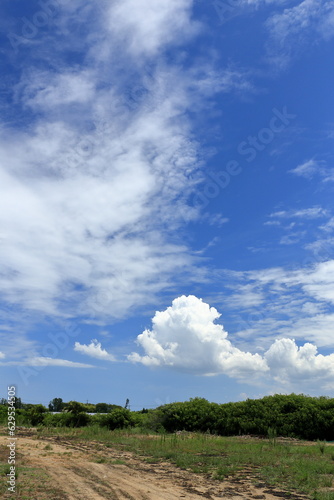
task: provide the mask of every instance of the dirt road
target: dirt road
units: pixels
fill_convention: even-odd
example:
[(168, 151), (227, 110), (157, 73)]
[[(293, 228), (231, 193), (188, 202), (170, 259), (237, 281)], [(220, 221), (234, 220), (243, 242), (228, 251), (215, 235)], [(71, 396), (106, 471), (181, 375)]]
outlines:
[[(34, 436), (28, 437), (18, 436), (17, 443), (18, 457), (22, 470), (17, 480), (17, 492), (16, 499), (47, 500), (100, 500), (104, 499), (119, 500), (174, 500), (178, 499), (197, 500), (205, 498), (215, 500), (224, 498), (231, 500), (276, 500), (284, 497), (296, 500), (306, 499), (301, 495), (287, 496), (282, 492), (269, 488), (265, 485), (254, 482), (254, 471), (246, 470), (234, 478), (220, 481), (179, 469), (168, 463), (150, 463), (143, 458), (139, 458), (130, 453), (112, 449), (97, 443), (74, 443), (63, 438), (38, 439)], [(0, 436), (0, 447), (4, 456), (7, 441), (4, 436)], [(31, 482), (31, 475), (35, 477)]]

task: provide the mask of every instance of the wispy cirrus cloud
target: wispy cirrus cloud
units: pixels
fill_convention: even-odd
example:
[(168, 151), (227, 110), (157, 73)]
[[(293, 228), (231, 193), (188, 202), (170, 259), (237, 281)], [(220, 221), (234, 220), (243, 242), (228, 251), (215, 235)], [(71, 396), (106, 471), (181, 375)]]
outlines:
[[(188, 90), (188, 76), (175, 65), (154, 63), (148, 78), (146, 66), (152, 56), (163, 52), (171, 44), (181, 44), (185, 37), (196, 33), (198, 26), (191, 19), (191, 1), (157, 3), (148, 1), (140, 7), (132, 1), (107, 3), (91, 17), (93, 2), (84, 10), (77, 1), (63, 5), (57, 26), (69, 27), (76, 17), (82, 21), (91, 15), (86, 42), (90, 41), (90, 49), (84, 44), (81, 49), (82, 64), (65, 63), (66, 54), (73, 49), (73, 33), (59, 41), (52, 69), (39, 69), (32, 54), (28, 71), (26, 63), (14, 91), (16, 108), (25, 111), (29, 125), (25, 129), (2, 126), (0, 135), (1, 223), (1, 258), (5, 265), (0, 280), (0, 293), (6, 302), (36, 313), (65, 317), (83, 314), (92, 319), (99, 317), (121, 317), (130, 309), (147, 303), (170, 283), (182, 268), (186, 273), (192, 268), (193, 258), (182, 241), (170, 240), (170, 231), (197, 215), (185, 200), (192, 183), (188, 174), (198, 167), (197, 146), (191, 135), (190, 125), (184, 115), (192, 101)], [(33, 44), (42, 61), (48, 62), (49, 55), (43, 52), (43, 40), (36, 36)], [(142, 57), (133, 71), (133, 56), (140, 52)], [(113, 48), (113, 52), (104, 52), (105, 44)], [(49, 44), (52, 39), (52, 30), (48, 35)], [(99, 59), (91, 58), (98, 51)], [(127, 76), (120, 77), (122, 70)]]
[[(298, 243), (306, 237), (308, 233), (306, 230), (307, 224), (320, 219), (330, 218), (330, 211), (320, 206), (314, 206), (306, 208), (281, 210), (273, 212), (269, 215), (269, 220), (265, 221), (263, 225), (274, 228), (278, 228), (286, 233), (280, 238), (279, 243), (283, 245), (293, 245)], [(319, 227), (319, 229), (325, 227), (324, 225)]]
[(200, 26), (199, 22), (191, 20), (193, 0), (162, 0), (158, 3), (151, 0), (144, 0), (140, 4), (134, 0), (112, 2), (105, 18), (105, 25), (114, 40), (120, 44), (125, 45), (130, 53), (135, 56), (152, 56), (157, 55), (170, 44), (181, 43), (198, 32)]
[(334, 217), (331, 217), (324, 225), (320, 226), (320, 229), (328, 233), (332, 232), (334, 229)]
[(334, 180), (333, 170), (327, 165), (327, 161), (310, 159), (298, 165), (293, 169), (289, 170), (289, 173), (308, 179), (311, 179), (318, 175), (324, 182), (326, 182)]
[[(244, 307), (241, 302), (234, 307), (235, 311), (233, 315), (238, 345), (253, 345), (264, 350), (268, 349), (269, 344), (276, 338), (290, 338), (313, 342), (318, 346), (329, 348), (334, 346), (332, 333), (334, 322), (333, 306), (334, 302), (334, 277), (333, 273), (334, 261), (329, 259), (325, 261), (315, 261), (314, 265), (291, 269), (280, 267), (247, 272), (240, 272), (234, 273), (234, 285), (233, 289), (236, 296), (247, 285), (249, 293), (256, 293), (263, 300), (257, 305), (255, 304), (252, 308)], [(231, 315), (233, 311), (233, 303), (228, 302), (229, 293), (220, 297), (220, 302), (228, 305)], [(230, 272), (231, 284), (233, 281), (233, 277)]]
[[(84, 316), (87, 322), (124, 317), (129, 311), (152, 302), (157, 294), (182, 278), (191, 280), (196, 273), (193, 264), (199, 260), (175, 233), (175, 229), (198, 217), (198, 210), (186, 202), (197, 181), (196, 173), (202, 160), (187, 114), (194, 105), (205, 110), (204, 101), (215, 93), (249, 88), (247, 76), (227, 68), (219, 73), (208, 63), (187, 68), (167, 59), (166, 52), (171, 46), (180, 46), (199, 32), (200, 24), (192, 19), (192, 0), (154, 2), (149, 0), (140, 5), (132, 0), (121, 2), (90, 2), (83, 6), (81, 2), (62, 2), (54, 27), (46, 35), (49, 48), (56, 42), (51, 65), (49, 52), (45, 52), (42, 32), (33, 38), (34, 53), (29, 54), (29, 44), (19, 48), (17, 59), (19, 77), (13, 92), (16, 112), (24, 113), (25, 127), (3, 125), (0, 131), (0, 179), (3, 193), (0, 199), (1, 248), (0, 256), (5, 265), (0, 280), (0, 293), (5, 302), (37, 314), (65, 318)], [(74, 28), (85, 24), (84, 41)], [(71, 61), (74, 48), (80, 55), (80, 64)], [(59, 38), (59, 30), (67, 35)]]
[(328, 0), (303, 0), (296, 5), (284, 8), (282, 12), (275, 13), (267, 19), (266, 25), (270, 38), (268, 45), (268, 55), (270, 60), (279, 68), (285, 68), (293, 58), (299, 55), (300, 51), (314, 42), (315, 39), (319, 40), (323, 39), (327, 40), (333, 37), (334, 33), (334, 10), (332, 2)]
[[(69, 360), (61, 359), (46, 357), (33, 357), (31, 358), (24, 359), (21, 361), (16, 361), (0, 362), (0, 365), (5, 366), (30, 367), (42, 368), (49, 367), (72, 368), (76, 368), (80, 369), (85, 368), (94, 368), (94, 366), (87, 364), (74, 362)], [(34, 372), (38, 374), (38, 371)]]
[(327, 216), (328, 214), (328, 210), (318, 206), (315, 206), (310, 208), (290, 210), (283, 210), (271, 213), (269, 216), (271, 218), (285, 219), (290, 218), (315, 219)]

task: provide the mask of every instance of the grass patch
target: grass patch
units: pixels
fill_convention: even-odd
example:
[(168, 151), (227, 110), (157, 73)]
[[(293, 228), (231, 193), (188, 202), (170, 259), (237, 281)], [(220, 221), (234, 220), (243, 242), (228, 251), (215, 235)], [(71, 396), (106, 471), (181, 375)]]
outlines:
[(14, 497), (20, 500), (50, 500), (62, 500), (66, 498), (61, 491), (54, 487), (49, 476), (48, 476), (44, 470), (30, 466), (26, 463), (23, 456), (17, 452), (16, 455), (17, 462), (15, 471), (16, 479), (16, 493), (14, 494), (8, 492), (7, 476), (5, 475), (9, 473), (9, 466), (7, 462), (8, 458), (8, 449), (4, 445), (0, 447), (0, 498), (9, 499)]
[[(216, 480), (222, 480), (247, 473), (257, 481), (287, 491), (305, 493), (315, 500), (334, 500), (333, 482), (334, 474), (334, 455), (333, 448), (321, 442), (312, 444), (292, 441), (282, 441), (274, 435), (269, 435), (269, 439), (260, 439), (213, 436), (209, 434), (190, 433), (170, 434), (151, 434), (135, 432), (131, 430), (119, 430), (111, 431), (95, 426), (77, 429), (59, 428), (53, 429), (42, 429), (40, 436), (47, 435), (55, 435), (76, 441), (93, 441), (118, 450), (130, 451), (140, 456), (148, 463), (152, 464), (167, 460), (182, 469), (205, 474)], [(99, 463), (104, 463), (101, 458)]]

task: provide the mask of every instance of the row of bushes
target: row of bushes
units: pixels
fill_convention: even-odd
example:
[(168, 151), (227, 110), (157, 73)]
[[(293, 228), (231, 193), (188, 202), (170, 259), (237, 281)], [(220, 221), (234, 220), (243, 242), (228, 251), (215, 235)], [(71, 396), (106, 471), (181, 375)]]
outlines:
[[(122, 407), (116, 408), (111, 412), (104, 414), (90, 415), (82, 409), (81, 403), (73, 402), (76, 406), (71, 410), (55, 414), (49, 411), (42, 405), (35, 405), (28, 409), (16, 409), (16, 425), (46, 426), (47, 427), (83, 427), (91, 424), (95, 424), (106, 427), (111, 430), (133, 426), (136, 424), (136, 420), (132, 412)], [(0, 409), (0, 423), (6, 425), (7, 408), (3, 406)]]
[[(185, 402), (167, 404), (152, 410), (143, 410), (139, 412), (132, 412), (125, 408), (114, 408), (109, 414), (89, 415), (83, 410), (84, 406), (77, 402), (69, 402), (68, 411), (57, 414), (53, 414), (41, 405), (36, 405), (28, 410), (21, 409), (17, 410), (19, 425), (26, 424), (35, 426), (40, 425), (51, 427), (61, 426), (78, 427), (94, 424), (106, 427), (111, 430), (119, 428), (135, 427), (156, 432), (173, 432), (177, 431), (204, 432), (226, 436), (230, 435), (251, 434), (267, 436), (269, 429), (273, 430), (277, 435), (312, 440), (320, 439), (330, 441), (334, 440), (334, 400), (325, 397), (315, 398), (307, 396), (291, 394), (270, 396), (255, 400), (247, 400), (242, 402), (222, 404), (211, 403), (201, 398), (195, 398)], [(0, 421), (4, 423), (7, 411), (5, 407), (0, 408)]]
[(161, 413), (161, 423), (167, 432), (174, 432), (178, 430), (209, 432), (225, 436), (245, 434), (267, 435), (269, 429), (275, 429), (277, 435), (312, 440), (320, 439), (329, 441), (334, 440), (334, 400), (325, 397), (315, 398), (302, 395), (291, 394), (270, 396), (255, 400), (247, 400), (242, 402), (223, 404), (210, 403), (204, 399), (197, 398), (183, 403), (174, 403), (161, 407), (157, 410)]

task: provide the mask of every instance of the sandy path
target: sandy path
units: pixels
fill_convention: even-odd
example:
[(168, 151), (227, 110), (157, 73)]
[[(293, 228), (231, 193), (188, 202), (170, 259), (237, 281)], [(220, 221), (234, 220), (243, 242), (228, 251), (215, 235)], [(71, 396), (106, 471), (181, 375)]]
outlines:
[[(62, 492), (62, 498), (70, 500), (98, 500), (102, 499), (121, 500), (174, 500), (178, 499), (197, 500), (205, 498), (213, 500), (219, 500), (223, 498), (231, 500), (253, 500), (257, 499), (270, 500), (275, 500), (285, 497), (284, 493), (269, 488), (264, 485), (253, 486), (252, 477), (252, 470), (246, 470), (233, 480), (215, 481), (204, 476), (179, 469), (168, 463), (149, 464), (128, 452), (124, 452), (104, 447), (96, 443), (73, 443), (62, 438), (58, 440), (54, 438), (50, 439), (18, 436), (17, 447), (27, 464), (43, 469), (48, 475), (56, 488)], [(306, 499), (301, 495), (289, 496), (290, 499), (299, 500)], [(6, 444), (5, 437), (0, 436), (0, 444)], [(105, 463), (95, 463), (99, 458), (108, 461)], [(127, 465), (121, 465), (113, 462), (123, 460)]]

